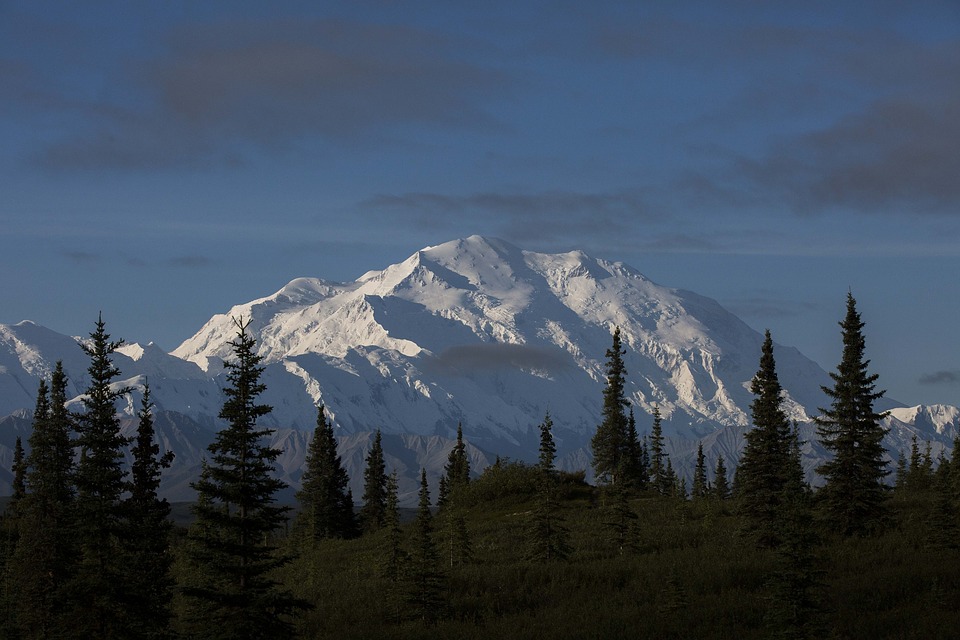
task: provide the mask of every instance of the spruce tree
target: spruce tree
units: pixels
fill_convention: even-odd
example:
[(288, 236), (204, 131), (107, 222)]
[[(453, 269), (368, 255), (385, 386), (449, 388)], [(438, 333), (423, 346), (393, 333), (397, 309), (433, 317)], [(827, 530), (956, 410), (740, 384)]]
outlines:
[(594, 473), (598, 483), (617, 483), (619, 471), (623, 469), (623, 459), (626, 454), (628, 421), (625, 411), (629, 404), (625, 397), (625, 380), (626, 370), (622, 357), (627, 352), (622, 348), (620, 328), (614, 330), (612, 346), (606, 352), (607, 363), (606, 368), (606, 384), (603, 394), (602, 420), (591, 441)]
[(626, 483), (631, 487), (641, 490), (646, 489), (648, 482), (649, 470), (643, 445), (638, 434), (634, 412), (631, 406), (628, 416), (628, 423), (626, 435), (625, 470)]
[(543, 421), (539, 426), (540, 436), (538, 467), (543, 471), (551, 474), (554, 470), (554, 462), (556, 455), (556, 448), (552, 433), (553, 423), (548, 410)]
[(950, 475), (953, 493), (960, 500), (960, 433), (953, 440), (951, 459), (950, 462)]
[(191, 485), (197, 491), (198, 499), (193, 508), (196, 519), (189, 534), (188, 556), (195, 570), (192, 582), (183, 589), (191, 608), (190, 632), (199, 637), (214, 639), (288, 638), (293, 634), (289, 615), (305, 604), (296, 600), (271, 576), (271, 572), (291, 560), (290, 556), (280, 554), (271, 539), (274, 532), (283, 528), (288, 508), (275, 505), (275, 495), (286, 485), (271, 474), (280, 451), (262, 443), (272, 431), (258, 426), (257, 421), (271, 412), (271, 407), (255, 402), (266, 386), (259, 381), (264, 370), (254, 349), (255, 341), (247, 330), (250, 323), (235, 319), (237, 338), (230, 343), (235, 360), (226, 362), (228, 386), (224, 390), (225, 400), (219, 417), (229, 422), (208, 448), (211, 455), (198, 480)]
[(618, 555), (636, 551), (638, 547), (638, 535), (636, 521), (638, 517), (635, 511), (630, 507), (628, 490), (622, 483), (605, 488), (606, 496), (603, 525), (610, 531), (609, 539)]
[(451, 569), (465, 565), (471, 562), (473, 557), (472, 537), (467, 525), (463, 507), (460, 501), (456, 501), (445, 510), (445, 533), (446, 537), (448, 562)]
[(377, 430), (370, 450), (366, 458), (366, 467), (364, 473), (364, 491), (360, 516), (362, 527), (365, 532), (377, 531), (384, 526), (386, 520), (387, 498), (387, 478), (384, 456), (381, 431)]
[(821, 601), (824, 586), (821, 579), (823, 573), (817, 566), (816, 546), (818, 542), (813, 525), (812, 514), (806, 497), (798, 486), (792, 491), (788, 488), (784, 496), (784, 501), (779, 510), (773, 568), (766, 585), (767, 608), (764, 621), (769, 637), (801, 640), (824, 637), (823, 608)]
[(442, 590), (443, 586), (443, 577), (439, 568), (439, 559), (433, 536), (433, 519), (430, 509), (430, 500), (425, 469), (422, 468), (420, 490), (418, 496), (418, 509), (414, 526), (413, 549), (410, 555), (409, 587), (407, 603), (412, 616), (427, 623), (433, 623), (439, 618), (443, 604)]
[(145, 385), (138, 418), (138, 428), (132, 452), (131, 478), (129, 494), (123, 504), (127, 521), (124, 558), (130, 577), (127, 596), (130, 633), (141, 638), (167, 638), (171, 614), (170, 608), (174, 585), (171, 568), (173, 558), (170, 548), (171, 527), (169, 502), (158, 495), (162, 472), (171, 465), (175, 454), (169, 451), (161, 455), (159, 446), (155, 441), (155, 432), (149, 386)]
[(727, 476), (727, 470), (723, 456), (719, 455), (716, 464), (714, 474), (713, 495), (720, 500), (725, 500), (729, 498), (731, 493)]
[(824, 447), (834, 455), (817, 469), (826, 482), (819, 492), (820, 504), (828, 527), (845, 535), (863, 535), (880, 528), (887, 520), (883, 479), (887, 474), (882, 440), (886, 432), (879, 423), (883, 415), (874, 411), (873, 403), (884, 395), (885, 391), (876, 391), (877, 374), (868, 374), (869, 361), (865, 359), (865, 343), (862, 331), (864, 326), (852, 295), (848, 292), (846, 317), (842, 322), (843, 354), (836, 372), (830, 372), (834, 387), (821, 387), (831, 400), (831, 409), (820, 409), (822, 415), (816, 418), (819, 436)]
[(708, 496), (708, 482), (707, 478), (705, 456), (704, 457), (702, 442), (698, 443), (697, 459), (694, 471), (692, 492), (690, 496), (694, 499), (702, 499)]
[(15, 444), (11, 469), (13, 473), (12, 488), (12, 494), (7, 505), (7, 509), (13, 519), (19, 519), (21, 508), (21, 503), (26, 495), (26, 478), (27, 472), (26, 457), (21, 438), (18, 434), (15, 440)]
[(409, 560), (409, 556), (402, 548), (403, 533), (401, 527), (398, 490), (397, 474), (395, 470), (388, 478), (386, 488), (386, 503), (384, 527), (386, 531), (386, 538), (381, 563), (381, 570), (388, 582), (387, 597), (391, 611), (391, 616), (398, 625), (402, 619), (402, 595), (403, 581)]
[(658, 407), (654, 407), (653, 422), (649, 440), (650, 456), (649, 474), (654, 489), (661, 495), (669, 495), (672, 490), (673, 480), (667, 469), (668, 457), (665, 451), (665, 443), (662, 431), (662, 416)]
[(447, 463), (444, 468), (444, 474), (441, 480), (437, 506), (443, 508), (453, 496), (469, 483), (470, 477), (470, 465), (463, 436), (462, 425), (458, 423), (456, 444), (449, 454)]
[(908, 474), (907, 461), (902, 449), (899, 452), (895, 474), (895, 490), (898, 496), (901, 496), (906, 489), (907, 485), (907, 478)]
[(762, 346), (759, 369), (751, 382), (751, 392), (756, 396), (751, 405), (753, 427), (744, 435), (747, 442), (739, 464), (737, 480), (740, 497), (739, 507), (746, 521), (747, 530), (751, 532), (761, 547), (776, 547), (776, 529), (790, 465), (791, 447), (793, 436), (790, 422), (782, 407), (782, 390), (776, 370), (771, 334), (768, 329)]
[[(960, 546), (958, 520), (950, 466), (946, 461), (941, 459), (941, 463), (933, 479), (933, 497), (926, 520), (926, 542), (929, 547), (936, 549), (955, 549)], [(954, 456), (959, 455), (960, 451), (955, 451)]]
[(920, 477), (921, 465), (921, 455), (917, 435), (913, 434), (911, 438), (911, 452), (907, 469), (905, 486), (908, 491), (913, 492), (919, 491), (924, 483), (925, 479)]
[(129, 572), (123, 563), (122, 538), (125, 534), (125, 521), (120, 499), (127, 487), (123, 451), (129, 441), (121, 435), (115, 403), (131, 389), (112, 384), (121, 371), (112, 363), (111, 356), (124, 341), (111, 341), (101, 316), (97, 322), (88, 342), (80, 343), (90, 360), (88, 371), (89, 384), (83, 397), (84, 410), (77, 418), (77, 444), (81, 452), (75, 475), (77, 494), (73, 529), (80, 549), (79, 563), (71, 589), (72, 608), (70, 625), (78, 636), (93, 638), (116, 638), (129, 637), (127, 610), (122, 604), (128, 592)]
[(556, 480), (552, 475), (541, 473), (537, 481), (537, 489), (534, 508), (531, 513), (527, 529), (527, 558), (534, 562), (545, 562), (566, 560), (570, 554), (569, 531), (564, 524), (556, 494), (557, 493)]
[(20, 523), (21, 539), (13, 559), (11, 572), (17, 585), (16, 611), (22, 638), (50, 638), (67, 635), (68, 624), (63, 617), (67, 607), (65, 587), (71, 582), (76, 568), (78, 551), (73, 533), (73, 509), (75, 496), (73, 447), (71, 441), (72, 417), (66, 408), (66, 379), (61, 362), (57, 362), (52, 376), (48, 403), (46, 383), (42, 383), (38, 394), (38, 405), (29, 442), (31, 451), (27, 459), (28, 472), (26, 480), (29, 491), (24, 501)]
[(306, 468), (302, 478), (302, 489), (296, 494), (302, 508), (298, 517), (298, 527), (305, 532), (309, 539), (317, 541), (327, 538), (350, 538), (356, 536), (357, 528), (351, 494), (348, 488), (349, 478), (337, 453), (337, 444), (332, 425), (326, 418), (324, 405), (319, 405), (317, 416), (317, 425), (304, 462)]

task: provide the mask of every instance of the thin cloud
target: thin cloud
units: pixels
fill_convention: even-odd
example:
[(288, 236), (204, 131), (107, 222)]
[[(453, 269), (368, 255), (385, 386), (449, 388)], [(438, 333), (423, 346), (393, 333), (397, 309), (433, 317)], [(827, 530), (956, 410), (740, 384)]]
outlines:
[(727, 301), (723, 304), (736, 315), (745, 317), (768, 318), (785, 318), (800, 317), (817, 310), (817, 305), (809, 302), (779, 299), (772, 297), (757, 297), (742, 298)]
[(496, 233), (520, 240), (552, 240), (574, 236), (585, 232), (615, 235), (625, 232), (632, 223), (657, 219), (654, 211), (638, 191), (625, 191), (602, 193), (588, 193), (569, 191), (549, 191), (531, 194), (487, 192), (464, 195), (450, 195), (434, 193), (409, 193), (398, 195), (378, 195), (359, 203), (358, 207), (369, 214), (385, 216), (395, 215), (408, 216), (422, 223), (452, 227), (461, 222), (482, 219), (496, 227)]
[(512, 90), (513, 82), (506, 72), (478, 65), (458, 56), (457, 44), (429, 32), (409, 27), (378, 26), (339, 21), (324, 20), (306, 23), (227, 24), (203, 28), (181, 29), (170, 35), (168, 56), (131, 66), (130, 77), (112, 79), (140, 98), (138, 108), (105, 110), (97, 117), (90, 116), (90, 131), (57, 141), (38, 155), (39, 163), (53, 169), (134, 168), (243, 163), (245, 143), (273, 149), (300, 143), (304, 137), (313, 135), (336, 142), (354, 141), (397, 125), (416, 124), (477, 129), (500, 126), (483, 106)]
[(960, 384), (960, 370), (943, 370), (927, 374), (921, 375), (918, 381), (923, 385)]
[(515, 370), (535, 370), (553, 373), (572, 366), (569, 355), (561, 350), (517, 344), (493, 344), (462, 345), (449, 348), (426, 361), (426, 366), (451, 374), (466, 374), (482, 371)]
[(960, 90), (934, 100), (884, 100), (821, 131), (798, 137), (779, 146), (759, 161), (743, 160), (740, 165), (742, 172), (772, 195), (778, 194), (799, 213), (811, 213), (837, 207), (850, 207), (863, 212), (891, 213), (889, 212), (960, 214), (960, 156), (956, 152), (954, 141), (960, 138)]
[[(655, 15), (609, 24), (597, 24), (586, 30), (589, 52), (615, 60), (676, 64), (694, 73), (713, 74), (738, 69), (746, 78), (734, 74), (727, 93), (710, 97), (716, 103), (676, 129), (679, 137), (709, 138), (718, 128), (756, 134), (757, 126), (774, 126), (788, 117), (789, 123), (778, 131), (780, 139), (753, 155), (734, 153), (709, 175), (688, 177), (685, 196), (718, 196), (717, 202), (732, 207), (786, 208), (802, 215), (845, 209), (869, 214), (890, 213), (960, 215), (960, 157), (953, 142), (960, 138), (960, 95), (955, 78), (960, 77), (960, 41), (915, 41), (895, 31), (857, 27), (776, 24), (773, 12), (750, 13), (722, 24)], [(921, 15), (956, 19), (957, 12), (934, 6)], [(837, 113), (832, 121), (811, 120), (810, 115)], [(807, 121), (820, 122), (818, 128), (802, 127)]]
[(193, 269), (206, 267), (211, 265), (212, 261), (207, 256), (193, 255), (187, 255), (173, 258), (167, 261), (167, 264), (171, 266)]
[(102, 255), (84, 251), (74, 250), (63, 251), (63, 255), (76, 264), (89, 264), (99, 262), (103, 257)]

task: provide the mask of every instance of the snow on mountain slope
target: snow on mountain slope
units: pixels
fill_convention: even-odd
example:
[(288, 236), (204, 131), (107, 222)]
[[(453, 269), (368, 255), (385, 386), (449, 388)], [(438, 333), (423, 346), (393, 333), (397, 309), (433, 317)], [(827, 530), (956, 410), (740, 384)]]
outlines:
[[(260, 340), (259, 351), (268, 367), (283, 366), (314, 402), (325, 402), (349, 431), (379, 426), (389, 431), (449, 434), (459, 420), (473, 433), (519, 445), (549, 407), (559, 425), (581, 443), (596, 427), (605, 354), (614, 326), (620, 326), (627, 350), (628, 392), (640, 413), (650, 413), (656, 404), (668, 418), (668, 432), (690, 438), (702, 436), (722, 425), (746, 425), (750, 395), (745, 387), (755, 371), (762, 337), (716, 303), (697, 295), (656, 285), (628, 266), (591, 258), (580, 252), (545, 254), (523, 251), (503, 241), (475, 236), (423, 249), (402, 262), (344, 284), (298, 278), (272, 296), (241, 305), (215, 318), (172, 353), (203, 366), (229, 355), (229, 343), (236, 331), (232, 318), (247, 317)], [(792, 348), (778, 351), (792, 417), (803, 421), (819, 399), (819, 385), (827, 381), (824, 371)], [(302, 427), (305, 416), (289, 414), (277, 420)]]
[[(627, 265), (596, 259), (578, 251), (552, 255), (525, 251), (500, 240), (474, 236), (419, 250), (405, 260), (345, 284), (300, 277), (274, 293), (218, 314), (169, 355), (152, 345), (124, 345), (114, 357), (124, 384), (140, 389), (148, 381), (158, 410), (209, 431), (218, 428), (224, 358), (230, 358), (238, 318), (249, 322), (265, 367), (263, 401), (275, 408), (263, 423), (278, 430), (283, 476), (296, 485), (307, 435), (315, 426), (317, 404), (325, 404), (343, 445), (358, 455), (372, 430), (379, 429), (398, 447), (420, 451), (413, 458), (399, 450), (392, 455), (406, 463), (415, 482), (414, 462), (427, 462), (436, 474), (444, 461), (429, 451), (447, 445), (461, 422), (468, 441), (484, 451), (528, 459), (536, 458), (537, 425), (550, 410), (561, 455), (568, 466), (589, 466), (588, 444), (600, 417), (605, 359), (614, 327), (620, 327), (626, 352), (627, 390), (641, 433), (648, 431), (654, 406), (665, 415), (664, 427), (678, 469), (686, 470), (701, 439), (711, 462), (722, 453), (732, 464), (738, 457), (749, 422), (749, 383), (758, 366), (762, 336), (714, 301), (690, 292), (657, 285)], [(74, 340), (30, 323), (0, 327), (0, 415), (32, 410), (39, 377), (47, 377), (57, 359), (63, 359), (74, 396), (85, 387), (87, 359)], [(824, 456), (809, 421), (827, 401), (820, 387), (831, 382), (823, 369), (793, 348), (776, 345), (775, 356), (790, 418), (804, 424), (805, 466), (811, 471)], [(946, 447), (957, 431), (958, 409), (945, 406), (907, 408), (887, 400), (877, 408), (891, 410), (886, 445), (891, 452), (908, 447), (912, 434)], [(180, 463), (198, 464), (205, 446), (198, 435), (190, 453)], [(133, 417), (139, 403), (136, 392), (120, 410)]]

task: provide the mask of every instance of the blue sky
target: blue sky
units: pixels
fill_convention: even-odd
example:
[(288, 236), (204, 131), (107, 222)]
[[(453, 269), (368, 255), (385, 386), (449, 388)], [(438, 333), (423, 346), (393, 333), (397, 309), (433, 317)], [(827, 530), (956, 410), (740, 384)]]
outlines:
[(4, 274), (0, 323), (30, 319), (63, 333), (87, 333), (101, 309), (113, 336), (174, 348), (217, 312), (272, 292), (299, 275), (345, 280), (398, 261), (424, 246), (476, 233), (501, 237), (524, 248), (547, 251), (581, 248), (593, 255), (628, 262), (662, 285), (685, 288), (717, 299), (758, 330), (769, 328), (777, 342), (798, 347), (830, 371), (840, 359), (839, 328), (847, 289), (852, 289), (865, 319), (868, 354), (889, 396), (909, 403), (960, 402), (960, 4), (954, 2), (483, 2), (278, 2), (0, 2), (0, 266)]

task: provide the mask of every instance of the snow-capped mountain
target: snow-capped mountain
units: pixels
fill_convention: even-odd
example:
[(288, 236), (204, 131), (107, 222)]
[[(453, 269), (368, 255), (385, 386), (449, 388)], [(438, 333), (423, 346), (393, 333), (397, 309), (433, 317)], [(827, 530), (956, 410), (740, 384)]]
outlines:
[[(158, 409), (209, 432), (218, 426), (224, 358), (230, 358), (237, 319), (249, 320), (265, 368), (263, 401), (274, 407), (266, 423), (278, 429), (278, 444), (301, 453), (316, 421), (316, 404), (325, 404), (340, 436), (355, 482), (361, 471), (370, 430), (397, 436), (395, 458), (430, 463), (438, 472), (446, 454), (429, 456), (426, 450), (447, 448), (460, 422), (480, 466), (494, 454), (535, 459), (539, 424), (549, 409), (562, 458), (568, 466), (585, 467), (588, 441), (599, 421), (605, 362), (614, 327), (620, 327), (626, 352), (627, 390), (641, 432), (648, 430), (652, 409), (659, 406), (678, 468), (685, 469), (699, 440), (710, 454), (737, 458), (749, 420), (749, 383), (758, 365), (762, 336), (714, 301), (690, 292), (658, 286), (629, 266), (593, 258), (578, 251), (560, 254), (529, 253), (500, 240), (475, 236), (420, 250), (404, 261), (345, 284), (299, 277), (275, 293), (217, 315), (169, 355), (153, 345), (127, 345), (115, 356), (126, 385), (140, 386), (147, 378)], [(30, 323), (0, 327), (0, 415), (32, 408), (38, 378), (48, 376), (55, 360), (62, 359), (76, 394), (84, 387), (86, 359), (74, 340)], [(777, 345), (775, 355), (790, 418), (806, 424), (827, 401), (819, 386), (830, 383), (826, 372), (795, 349)], [(960, 424), (957, 408), (944, 406), (907, 408), (890, 401), (888, 446), (893, 451), (907, 447), (913, 434), (935, 442), (935, 451), (951, 442)], [(283, 475), (296, 484), (303, 453), (284, 458)], [(805, 447), (810, 470), (824, 453), (813, 441)], [(138, 402), (132, 396), (123, 413), (133, 416)]]

